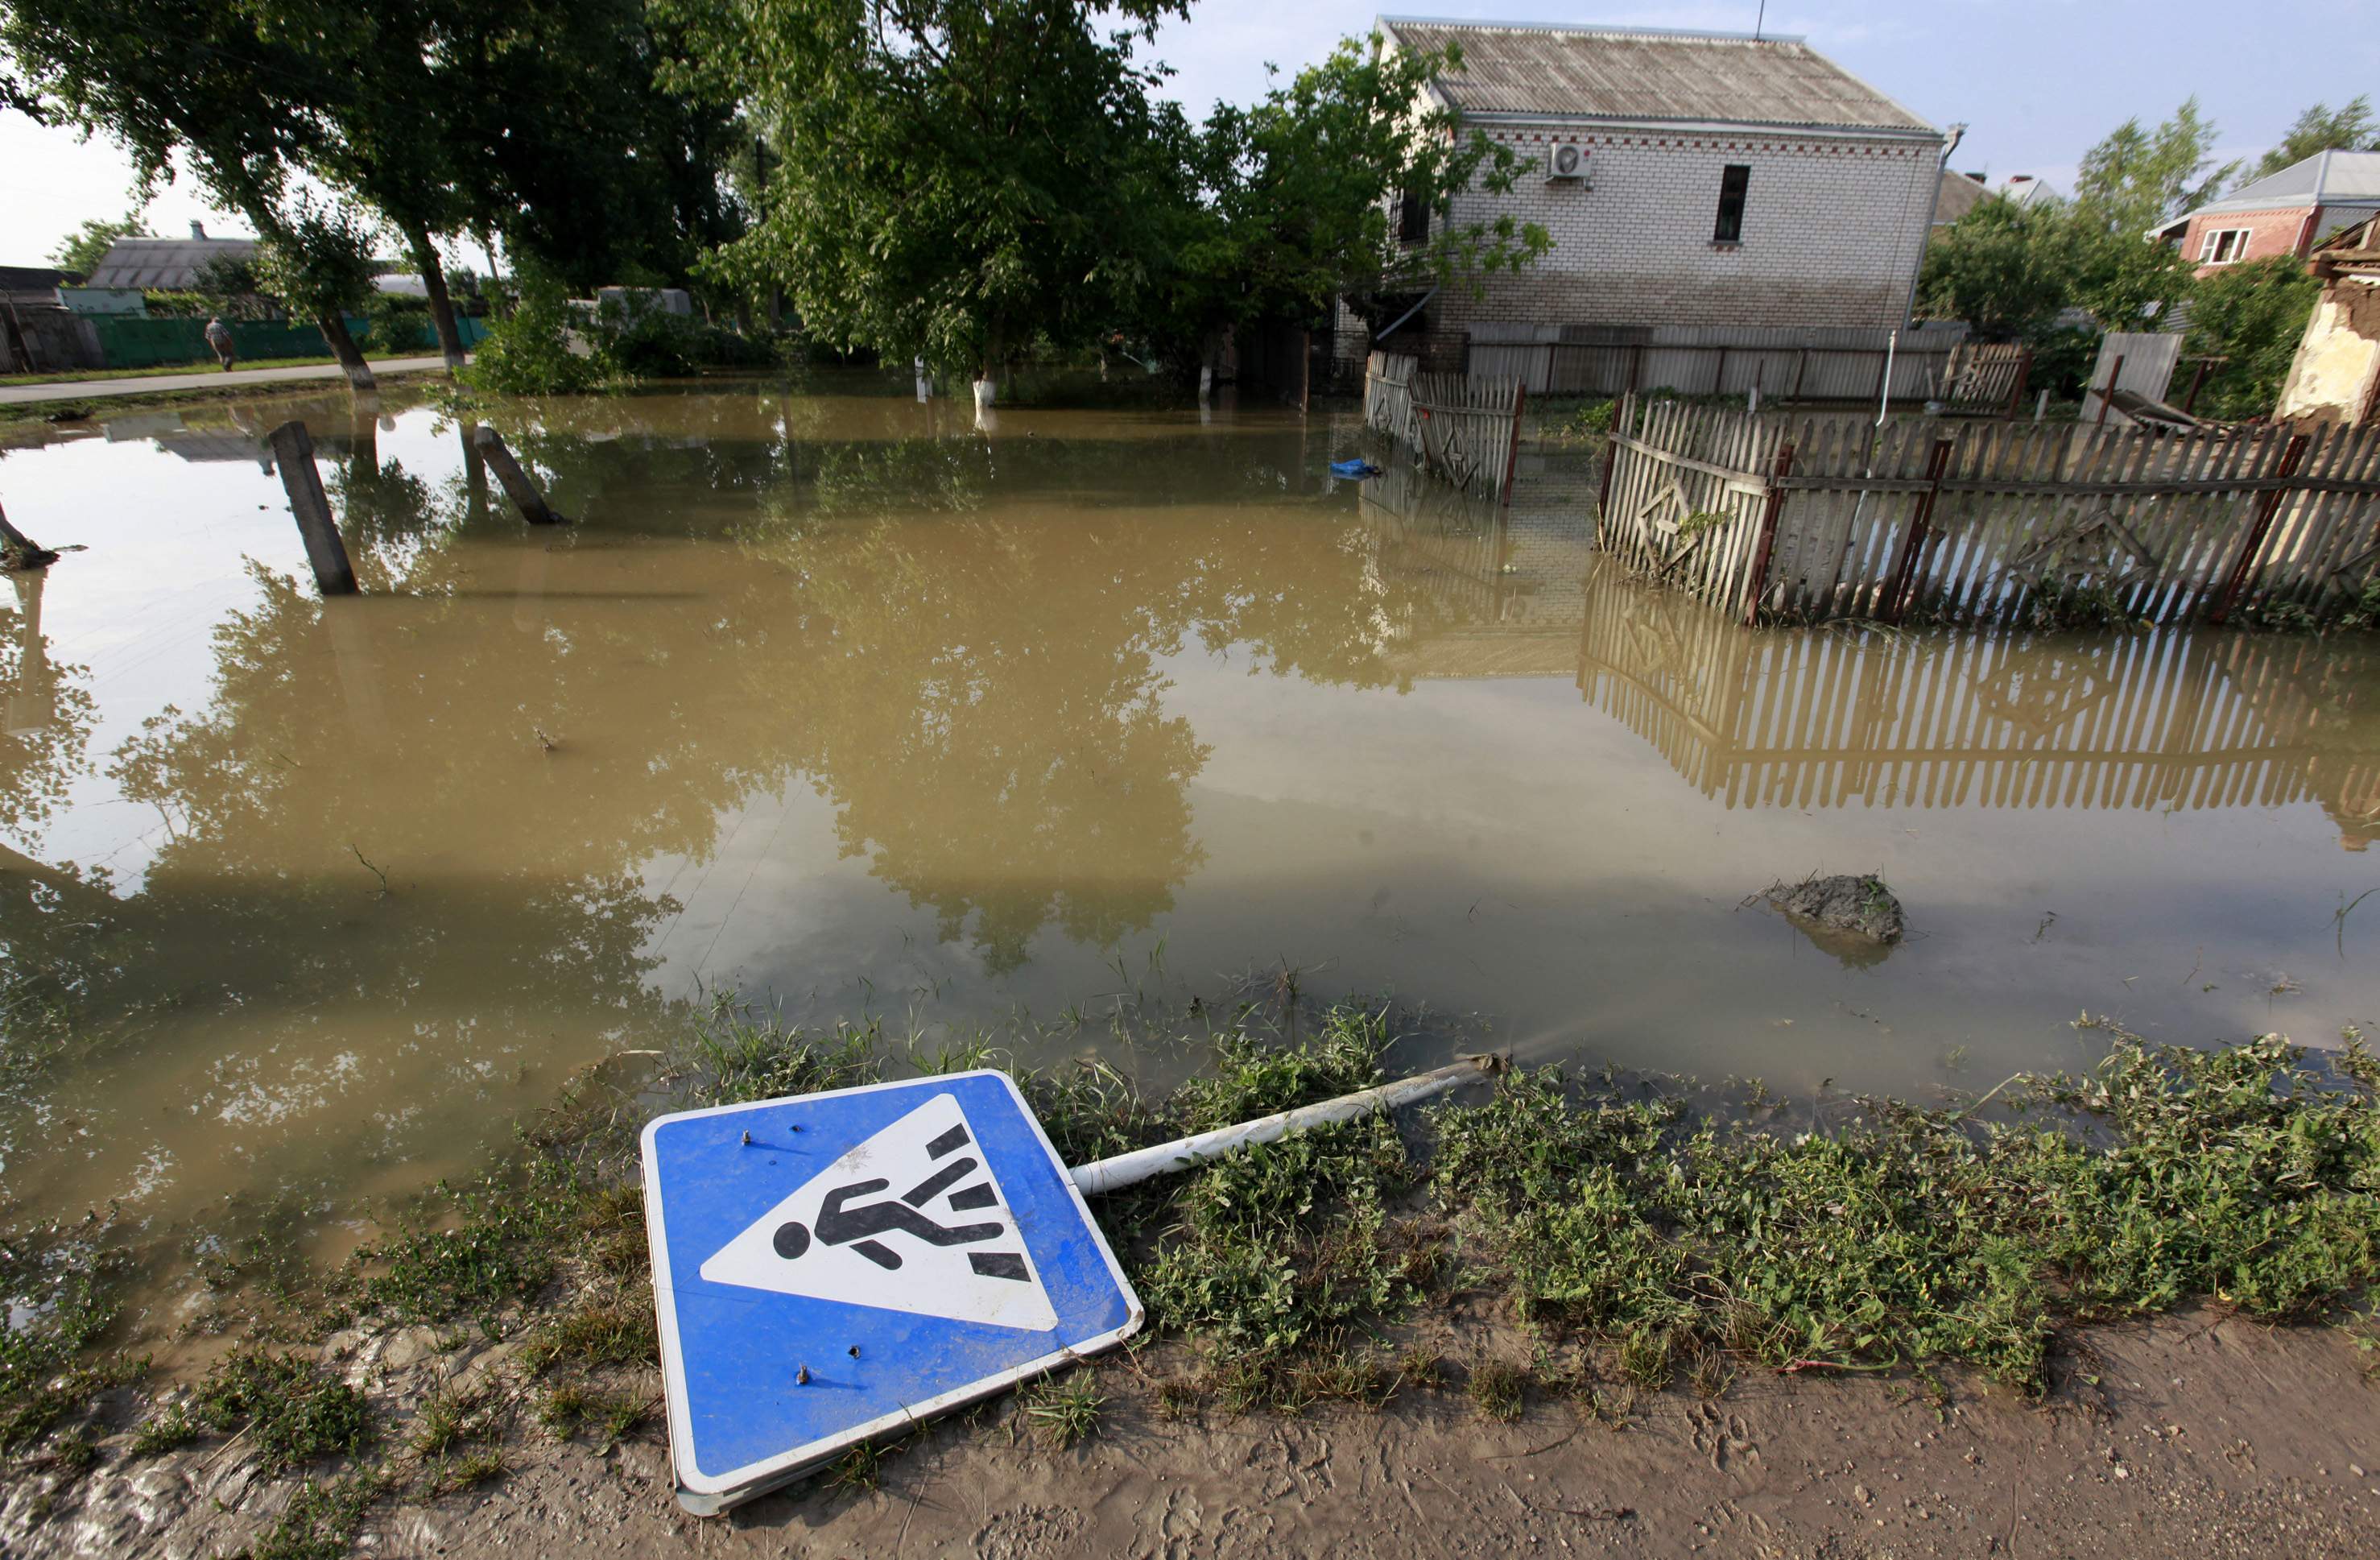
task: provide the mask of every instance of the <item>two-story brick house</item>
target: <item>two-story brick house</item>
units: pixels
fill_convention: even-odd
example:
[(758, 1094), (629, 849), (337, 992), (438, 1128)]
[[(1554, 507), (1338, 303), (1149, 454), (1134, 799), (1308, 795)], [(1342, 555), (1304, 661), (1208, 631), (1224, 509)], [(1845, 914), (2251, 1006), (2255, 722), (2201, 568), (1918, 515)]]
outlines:
[(2154, 231), (2153, 237), (2172, 245), (2204, 275), (2223, 266), (2276, 256), (2303, 258), (2330, 235), (2380, 213), (2380, 152), (2325, 151), (2248, 184), (2232, 193), (2185, 213)]
[(1460, 195), (1446, 220), (1463, 224), (1507, 212), (1552, 234), (1553, 250), (1519, 274), (1496, 274), (1477, 299), (1463, 286), (1447, 287), (1388, 344), (1451, 364), (1474, 323), (1889, 328), (1905, 323), (1940, 184), (1943, 134), (1794, 38), (1598, 27), (1460, 22), (1384, 16), (1376, 25), (1386, 50), (1460, 48), (1463, 65), (1432, 81), (1434, 102), (1525, 156), (1528, 170), (1507, 196)]

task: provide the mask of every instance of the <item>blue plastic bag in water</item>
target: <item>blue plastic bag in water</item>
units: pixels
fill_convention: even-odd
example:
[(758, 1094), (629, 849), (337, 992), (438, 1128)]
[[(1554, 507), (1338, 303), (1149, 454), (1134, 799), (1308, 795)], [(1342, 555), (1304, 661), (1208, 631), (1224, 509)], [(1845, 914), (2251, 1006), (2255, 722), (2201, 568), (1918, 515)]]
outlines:
[(1356, 457), (1345, 460), (1331, 462), (1329, 469), (1334, 476), (1358, 479), (1379, 475), (1381, 469), (1361, 457)]

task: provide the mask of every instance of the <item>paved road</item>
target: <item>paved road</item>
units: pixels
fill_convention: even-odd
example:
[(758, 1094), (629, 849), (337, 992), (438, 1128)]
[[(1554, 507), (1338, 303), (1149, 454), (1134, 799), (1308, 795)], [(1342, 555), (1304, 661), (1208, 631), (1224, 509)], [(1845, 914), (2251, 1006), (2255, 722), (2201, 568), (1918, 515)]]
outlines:
[[(343, 372), (335, 363), (257, 370), (203, 371), (174, 374), (18, 385), (0, 385), (0, 405), (82, 400), (165, 391), (221, 388), (252, 384), (337, 379)], [(443, 358), (433, 355), (398, 359), (373, 360), (370, 366), (380, 374), (443, 369)]]

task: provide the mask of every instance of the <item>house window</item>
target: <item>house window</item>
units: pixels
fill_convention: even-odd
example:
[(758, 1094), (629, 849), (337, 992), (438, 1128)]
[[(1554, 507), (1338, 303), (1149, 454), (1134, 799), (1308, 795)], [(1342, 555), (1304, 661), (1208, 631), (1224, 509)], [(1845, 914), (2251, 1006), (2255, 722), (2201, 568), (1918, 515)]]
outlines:
[(1418, 192), (1407, 191), (1401, 194), (1399, 211), (1399, 240), (1406, 244), (1423, 244), (1428, 240), (1430, 212), (1426, 198)]
[(1741, 243), (1743, 214), (1750, 170), (1747, 165), (1728, 165), (1723, 170), (1714, 233), (1714, 242), (1727, 244)]
[(2251, 229), (2207, 230), (2203, 237), (2199, 264), (2228, 263), (2244, 258), (2251, 234)]

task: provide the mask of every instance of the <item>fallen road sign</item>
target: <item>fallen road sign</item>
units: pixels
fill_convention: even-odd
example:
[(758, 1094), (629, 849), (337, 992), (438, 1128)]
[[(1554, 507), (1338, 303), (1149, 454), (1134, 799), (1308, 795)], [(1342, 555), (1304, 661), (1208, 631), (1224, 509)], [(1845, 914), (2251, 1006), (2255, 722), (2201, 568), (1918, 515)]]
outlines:
[(673, 1460), (682, 1505), (708, 1516), (801, 1476), (853, 1445), (974, 1401), (1123, 1340), (1140, 1328), (1144, 1310), (1066, 1168), (1008, 1075), (984, 1069), (661, 1116), (646, 1126), (641, 1152)]

